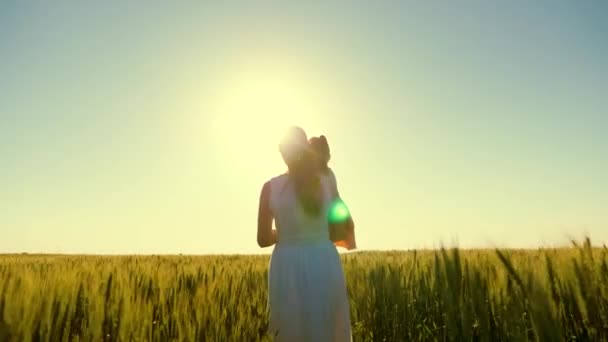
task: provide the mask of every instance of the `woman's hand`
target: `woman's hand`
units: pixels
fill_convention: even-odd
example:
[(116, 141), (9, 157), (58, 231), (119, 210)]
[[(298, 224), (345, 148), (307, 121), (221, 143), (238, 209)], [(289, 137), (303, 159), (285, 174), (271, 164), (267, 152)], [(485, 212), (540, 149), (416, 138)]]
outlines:
[(260, 195), (259, 204), (258, 218), (257, 241), (258, 245), (263, 248), (274, 245), (277, 241), (277, 237), (278, 235), (276, 229), (272, 229), (273, 216), (270, 207), (270, 183), (266, 182), (263, 187)]

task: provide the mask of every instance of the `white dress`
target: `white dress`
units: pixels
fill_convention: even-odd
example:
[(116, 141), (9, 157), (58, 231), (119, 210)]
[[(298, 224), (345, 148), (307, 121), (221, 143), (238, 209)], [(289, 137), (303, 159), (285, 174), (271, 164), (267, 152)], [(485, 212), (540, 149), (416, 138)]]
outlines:
[(321, 176), (321, 183), (324, 195), (324, 206), (317, 218), (307, 215), (301, 207), (296, 196), (294, 185), (287, 175), (281, 175), (270, 180), (270, 207), (273, 213), (278, 234), (278, 241), (271, 256), (269, 275), (269, 306), (270, 316), (269, 333), (276, 341), (345, 342), (352, 341), (348, 297), (340, 258), (336, 248), (329, 238), (327, 212), (331, 198), (331, 177)]

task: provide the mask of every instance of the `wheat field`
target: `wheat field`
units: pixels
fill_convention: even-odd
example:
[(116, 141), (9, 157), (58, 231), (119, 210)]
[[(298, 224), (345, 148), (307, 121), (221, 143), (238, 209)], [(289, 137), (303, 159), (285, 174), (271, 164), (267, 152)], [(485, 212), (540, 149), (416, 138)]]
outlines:
[[(451, 249), (398, 252), (361, 252), (342, 255), (350, 298), (354, 341), (598, 341), (608, 340), (608, 252), (607, 248), (592, 248), (589, 239), (571, 248), (527, 250), (465, 250)], [(268, 256), (78, 256), (56, 255), (1, 255), (0, 260), (0, 341), (264, 341), (267, 322), (266, 304)]]

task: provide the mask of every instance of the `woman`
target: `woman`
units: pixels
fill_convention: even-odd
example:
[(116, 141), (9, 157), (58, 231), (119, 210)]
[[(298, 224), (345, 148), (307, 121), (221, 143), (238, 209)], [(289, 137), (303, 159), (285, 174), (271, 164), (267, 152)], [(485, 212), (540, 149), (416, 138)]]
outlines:
[[(279, 144), (279, 150), (288, 169), (287, 173), (275, 177), (265, 183), (261, 192), (259, 205), (257, 241), (260, 247), (267, 247), (276, 244), (271, 257), (269, 275), (269, 304), (270, 316), (269, 333), (278, 341), (303, 341), (326, 342), (351, 341), (351, 332), (348, 300), (344, 276), (339, 256), (335, 247), (329, 238), (327, 214), (335, 195), (328, 177), (321, 176), (304, 130), (298, 127), (291, 127)], [(271, 228), (274, 220), (277, 230)]]
[(335, 244), (348, 250), (352, 250), (357, 248), (354, 230), (354, 222), (346, 206), (340, 197), (337, 187), (337, 181), (332, 169), (328, 166), (331, 156), (329, 145), (325, 136), (321, 135), (322, 136), (310, 138), (309, 143), (317, 159), (318, 167), (320, 171), (321, 175), (328, 177), (333, 190), (335, 199), (330, 210), (329, 219), (330, 238)]

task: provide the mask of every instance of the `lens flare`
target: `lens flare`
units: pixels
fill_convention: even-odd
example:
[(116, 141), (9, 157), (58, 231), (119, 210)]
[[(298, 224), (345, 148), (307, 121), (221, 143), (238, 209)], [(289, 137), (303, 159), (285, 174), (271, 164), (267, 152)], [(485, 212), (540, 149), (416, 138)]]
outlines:
[(350, 216), (349, 210), (345, 203), (341, 199), (337, 199), (331, 204), (328, 215), (328, 219), (329, 223), (333, 224), (337, 224), (342, 223), (348, 220)]

